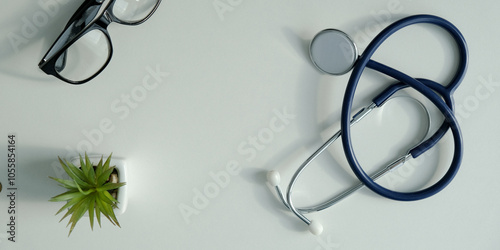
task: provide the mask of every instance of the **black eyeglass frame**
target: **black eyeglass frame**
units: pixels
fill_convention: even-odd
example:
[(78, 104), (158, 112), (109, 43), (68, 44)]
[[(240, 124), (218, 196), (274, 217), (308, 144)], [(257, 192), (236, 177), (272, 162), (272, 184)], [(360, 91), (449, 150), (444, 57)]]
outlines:
[[(161, 0), (156, 0), (157, 2), (148, 15), (142, 19), (131, 22), (121, 20), (113, 14), (113, 7), (117, 0), (85, 0), (70, 19), (62, 32), (52, 45), (38, 65), (40, 69), (47, 74), (52, 75), (65, 82), (76, 85), (85, 83), (91, 80), (101, 73), (106, 68), (110, 61), (113, 53), (111, 38), (107, 30), (108, 25), (113, 22), (125, 25), (138, 25), (143, 23), (149, 19), (155, 12), (161, 3)], [(56, 68), (60, 67), (64, 67), (65, 61), (65, 56), (66, 50), (82, 37), (93, 30), (99, 30), (106, 36), (109, 48), (108, 57), (106, 61), (98, 71), (85, 79), (76, 81), (68, 79), (60, 75)]]

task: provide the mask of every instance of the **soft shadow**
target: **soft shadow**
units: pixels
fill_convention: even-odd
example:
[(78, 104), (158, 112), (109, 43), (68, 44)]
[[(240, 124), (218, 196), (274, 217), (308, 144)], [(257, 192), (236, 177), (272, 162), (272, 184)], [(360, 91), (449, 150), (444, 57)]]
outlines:
[(308, 36), (309, 35), (304, 32), (300, 33), (296, 31), (295, 31), (288, 27), (284, 27), (282, 30), (282, 34), (286, 37), (287, 42), (288, 42), (290, 47), (294, 49), (290, 52), (295, 52), (296, 56), (302, 60), (304, 60), (308, 62), (311, 67), (311, 68), (315, 69), (315, 67), (309, 59), (310, 57), (309, 52), (309, 48), (312, 37), (308, 37)]
[[(62, 30), (70, 16), (83, 1), (70, 1), (65, 4), (59, 4), (58, 1), (52, 1), (58, 5), (52, 6), (50, 10), (42, 6), (37, 2), (16, 3), (16, 8), (12, 8), (7, 14), (1, 17), (3, 21), (0, 27), (2, 37), (6, 38), (0, 41), (0, 72), (5, 75), (9, 75), (13, 77), (37, 81), (47, 81), (51, 78), (45, 77), (44, 73), (38, 69), (38, 63)], [(43, 45), (39, 46), (41, 42)]]
[(52, 197), (61, 193), (64, 192), (64, 188), (59, 187), (58, 183), (50, 179), (49, 176), (62, 178), (64, 177), (64, 173), (57, 159), (58, 156), (64, 156), (66, 151), (63, 149), (48, 148), (32, 147), (18, 147), (17, 152), (16, 177), (16, 186), (18, 190), (20, 200), (30, 203), (44, 203), (49, 204), (48, 200)]
[[(265, 210), (272, 214), (273, 216), (283, 228), (292, 230), (298, 232), (302, 232), (307, 231), (307, 226), (303, 222), (298, 219), (288, 210), (284, 206), (278, 198), (274, 196), (275, 190), (267, 184), (267, 171), (261, 169), (257, 167), (247, 167), (242, 170), (241, 175), (244, 179), (254, 184), (254, 192), (255, 200), (259, 201), (259, 205)], [(268, 223), (274, 223), (273, 221)]]

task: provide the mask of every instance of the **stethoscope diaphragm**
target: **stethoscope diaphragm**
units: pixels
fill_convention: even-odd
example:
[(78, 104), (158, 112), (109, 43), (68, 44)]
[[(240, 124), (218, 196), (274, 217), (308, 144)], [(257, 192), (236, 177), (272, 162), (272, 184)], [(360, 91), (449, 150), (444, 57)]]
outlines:
[(357, 59), (358, 55), (357, 47), (351, 38), (345, 33), (339, 30), (333, 29), (325, 29), (317, 34), (313, 39), (310, 45), (310, 56), (313, 63), (318, 69), (325, 73), (333, 75), (341, 75), (346, 73), (352, 69)]

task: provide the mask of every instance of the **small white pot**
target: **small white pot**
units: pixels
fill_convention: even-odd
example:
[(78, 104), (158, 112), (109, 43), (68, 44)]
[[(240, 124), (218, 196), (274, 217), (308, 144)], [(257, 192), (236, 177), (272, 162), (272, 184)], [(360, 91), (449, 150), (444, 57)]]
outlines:
[[(123, 214), (126, 210), (128, 203), (127, 184), (118, 189), (117, 198), (118, 202), (117, 207), (119, 208), (115, 208), (115, 215), (119, 215)], [(124, 159), (112, 157), (110, 162), (110, 166), (114, 166), (118, 173), (118, 182), (127, 182), (127, 176), (126, 165)], [(103, 165), (107, 158), (107, 157), (99, 155), (88, 155), (89, 159), (96, 167), (102, 156)], [(80, 157), (75, 157), (70, 160), (75, 166), (80, 167)], [(87, 213), (84, 215), (88, 216)]]

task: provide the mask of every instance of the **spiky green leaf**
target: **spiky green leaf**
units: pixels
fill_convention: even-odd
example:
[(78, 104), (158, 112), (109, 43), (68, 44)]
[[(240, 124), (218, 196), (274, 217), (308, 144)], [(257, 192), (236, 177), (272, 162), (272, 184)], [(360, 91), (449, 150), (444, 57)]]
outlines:
[(96, 218), (98, 222), (99, 226), (100, 228), (101, 226), (101, 216), (100, 218), (101, 213), (98, 203), (97, 197), (96, 199), (95, 208)]
[[(113, 207), (116, 207), (116, 202), (106, 203), (108, 202), (104, 203), (103, 202), (103, 207), (101, 207), (101, 210), (104, 210), (105, 213), (102, 214), (105, 214), (108, 218), (109, 220), (113, 222), (118, 226), (120, 226), (115, 216), (114, 212)], [(107, 200), (114, 201), (112, 200), (117, 201), (108, 193), (110, 192), (104, 191), (106, 192), (102, 192), (98, 193), (98, 197), (103, 201)]]
[(49, 201), (55, 202), (71, 200), (82, 196), (82, 195), (77, 189), (73, 189), (59, 195), (52, 197)]
[(115, 189), (119, 189), (118, 188), (123, 186), (127, 183), (107, 183), (102, 186), (96, 189), (99, 191), (107, 191)]
[(75, 182), (76, 185), (79, 192), (86, 196), (96, 191), (96, 189), (94, 188), (89, 189), (84, 191), (85, 190), (81, 190), (83, 189)]
[(103, 166), (103, 159), (102, 156), (97, 166), (96, 167), (95, 173), (96, 175), (96, 182), (97, 180), (96, 186), (98, 182), (97, 179), (102, 173), (104, 171)]
[[(92, 186), (92, 182), (82, 168), (80, 167), (75, 166), (74, 164), (68, 161), (66, 161), (66, 163), (69, 169), (74, 172), (74, 174), (78, 176), (79, 179), (83, 181), (86, 185)], [(84, 186), (83, 184), (82, 186)]]
[[(104, 202), (103, 202), (100, 198), (96, 199), (96, 203), (99, 207), (100, 212), (114, 225), (116, 225), (112, 219), (111, 218), (109, 214), (110, 214), (110, 209), (112, 213), (111, 205), (110, 205)], [(99, 193), (98, 194), (99, 196)]]
[(91, 230), (93, 230), (94, 222), (94, 211), (96, 200), (95, 202), (96, 196), (95, 192), (94, 194), (91, 195), (91, 199), (89, 204), (88, 209), (89, 218), (90, 222)]
[[(82, 156), (83, 155), (79, 155), (80, 167), (82, 170), (84, 174), (88, 176), (88, 171), (89, 173), (90, 169), (85, 162)], [(86, 152), (85, 155), (86, 157)]]
[[(66, 218), (67, 216), (72, 215), (75, 211), (79, 209), (81, 205), (83, 200), (84, 200), (85, 196), (82, 196), (77, 202), (70, 207), (69, 208), (67, 212), (61, 219), (59, 222), (60, 222)], [(69, 226), (69, 223), (68, 224)]]
[(92, 176), (92, 175), (94, 172), (93, 164), (90, 160), (86, 152), (85, 155), (86, 167), (88, 170), (87, 177), (90, 183), (91, 182), (95, 182), (95, 177)]
[(65, 162), (59, 158), (61, 165), (70, 178), (77, 182), (80, 186), (84, 188), (88, 188), (91, 187), (91, 186), (86, 179), (83, 174), (81, 170), (76, 167), (71, 163), (66, 161)]
[(95, 170), (96, 169), (92, 166), (88, 176), (89, 180), (91, 180), (91, 182), (93, 186), (97, 186), (97, 180)]
[(62, 186), (68, 189), (77, 189), (75, 182), (72, 180), (66, 180), (53, 177), (48, 177), (60, 183), (61, 185)]
[(97, 177), (98, 179), (98, 181), (97, 186), (100, 187), (108, 180), (110, 176), (114, 169), (115, 168), (108, 168), (108, 169), (104, 171), (101, 175)]
[(71, 224), (70, 230), (68, 236), (70, 235), (77, 223), (85, 213), (86, 212), (90, 202), (90, 198), (91, 197), (87, 196), (79, 202), (77, 203), (76, 208), (73, 212), (68, 224), (68, 226), (70, 222)]
[(98, 196), (100, 200), (107, 204), (111, 205), (112, 206), (117, 203), (117, 200), (112, 197), (107, 190), (103, 192), (98, 192)]
[(112, 201), (113, 202), (109, 205), (112, 205), (113, 208), (116, 208), (117, 206), (118, 201), (112, 196), (111, 195), (108, 191), (104, 191), (106, 192), (102, 192), (106, 198)]
[[(56, 214), (56, 215), (60, 213), (66, 209), (73, 206), (73, 205), (77, 204), (80, 200), (84, 198), (83, 194), (82, 196), (74, 198), (75, 199), (68, 200), (66, 204), (60, 209), (58, 211)], [(63, 218), (64, 219), (66, 216), (63, 217)], [(61, 220), (62, 222), (62, 219)]]
[(106, 168), (109, 168), (110, 167), (110, 163), (112, 155), (112, 153), (111, 153), (104, 164), (105, 169)]

